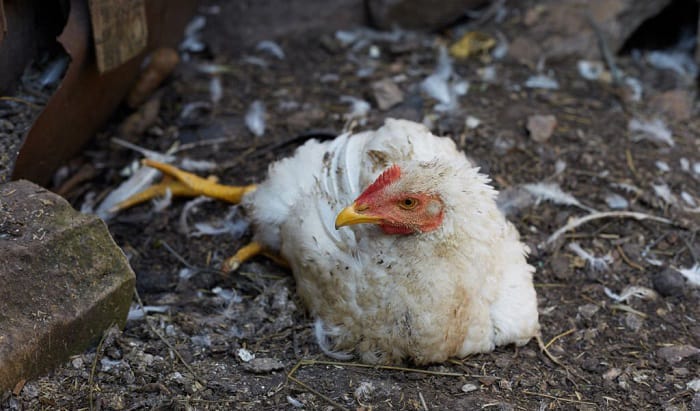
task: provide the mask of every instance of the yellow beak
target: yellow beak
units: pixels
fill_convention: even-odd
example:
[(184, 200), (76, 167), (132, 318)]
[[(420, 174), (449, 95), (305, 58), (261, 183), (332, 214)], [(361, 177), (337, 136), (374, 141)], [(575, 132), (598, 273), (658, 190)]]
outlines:
[(365, 223), (370, 223), (377, 224), (382, 221), (381, 217), (371, 215), (361, 214), (358, 211), (355, 204), (352, 205), (345, 208), (339, 213), (335, 221), (335, 228), (337, 229), (341, 227), (351, 225)]

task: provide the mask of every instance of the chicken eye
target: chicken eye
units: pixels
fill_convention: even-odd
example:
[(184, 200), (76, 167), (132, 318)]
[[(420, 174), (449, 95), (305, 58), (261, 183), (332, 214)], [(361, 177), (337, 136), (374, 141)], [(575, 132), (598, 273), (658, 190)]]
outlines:
[(400, 200), (398, 204), (400, 208), (407, 210), (413, 209), (417, 206), (418, 202), (416, 199), (408, 197), (401, 200)]

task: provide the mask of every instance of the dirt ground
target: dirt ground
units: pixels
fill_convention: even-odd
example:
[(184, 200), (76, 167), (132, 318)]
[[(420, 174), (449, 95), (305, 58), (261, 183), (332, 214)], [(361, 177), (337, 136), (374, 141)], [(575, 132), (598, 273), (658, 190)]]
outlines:
[[(542, 73), (557, 79), (559, 89), (528, 88), (523, 84), (539, 71), (510, 59), (474, 58), (453, 61), (456, 75), (471, 85), (452, 110), (436, 111), (436, 103), (418, 85), (436, 69), (439, 44), (450, 44), (458, 38), (458, 30), (434, 34), (408, 34), (395, 38), (371, 38), (366, 44), (342, 45), (333, 31), (276, 39), (285, 54), (283, 60), (253, 46), (241, 53), (195, 53), (182, 63), (160, 92), (158, 116), (144, 133), (125, 137), (139, 146), (163, 152), (179, 142), (178, 158), (212, 161), (218, 166), (210, 172), (231, 185), (262, 181), (269, 163), (289, 154), (307, 138), (331, 138), (352, 122), (358, 131), (378, 127), (387, 116), (427, 122), (436, 134), (451, 136), (492, 178), (496, 188), (517, 194), (524, 183), (555, 183), (580, 201), (581, 207), (528, 200), (513, 209), (509, 216), (533, 251), (528, 260), (534, 265), (543, 341), (561, 364), (552, 362), (533, 342), (524, 347), (505, 346), (488, 353), (425, 367), (367, 367), (355, 362), (335, 363), (321, 353), (313, 338), (312, 323), (298, 299), (290, 272), (263, 257), (245, 264), (233, 276), (219, 273), (220, 262), (250, 239), (242, 214), (229, 205), (212, 201), (196, 204), (186, 217), (191, 232), (195, 222), (220, 222), (227, 215), (230, 228), (225, 234), (196, 236), (183, 233), (182, 213), (189, 200), (176, 199), (160, 212), (151, 203), (129, 209), (108, 222), (112, 234), (128, 256), (136, 274), (140, 299), (154, 311), (128, 321), (126, 329), (108, 334), (99, 346), (75, 357), (49, 375), (27, 382), (18, 394), (0, 398), (2, 409), (184, 409), (383, 409), (430, 410), (637, 409), (700, 410), (700, 395), (687, 383), (700, 378), (700, 356), (692, 352), (700, 343), (700, 289), (692, 287), (676, 270), (699, 263), (698, 215), (686, 198), (700, 202), (700, 145), (700, 118), (659, 113), (650, 96), (677, 89), (693, 92), (695, 86), (671, 71), (658, 69), (630, 56), (619, 56), (616, 63), (644, 86), (643, 98), (635, 103), (626, 88), (580, 77), (576, 58), (547, 61)], [(120, 172), (142, 156), (111, 142), (130, 113), (125, 108), (69, 168), (69, 175), (88, 163), (97, 169), (96, 176), (65, 194), (77, 208), (89, 206), (126, 179)], [(594, 220), (568, 232), (550, 247), (544, 241), (571, 218), (586, 215), (590, 210), (607, 211), (621, 198), (627, 201), (626, 209), (669, 219), (673, 224), (620, 218)], [(628, 121), (663, 116), (675, 144), (630, 138)], [(377, 108), (371, 83), (391, 77), (404, 94), (401, 103), (387, 111)], [(558, 124), (550, 138), (536, 142), (525, 128), (529, 115), (554, 115)], [(255, 99), (264, 102), (266, 109), (265, 135), (256, 138), (245, 126), (244, 114)], [(478, 30), (517, 38), (521, 14), (515, 13), (503, 23), (488, 22)], [(221, 65), (222, 98), (215, 104), (210, 97), (212, 76), (197, 69), (204, 63)], [(568, 247), (573, 241), (597, 257), (609, 255), (608, 266), (596, 271)], [(347, 121), (351, 107), (341, 96), (363, 99), (372, 105), (364, 120)], [(644, 295), (615, 300), (610, 293), (622, 294), (631, 285)], [(465, 121), (468, 115), (481, 121), (477, 128)]]

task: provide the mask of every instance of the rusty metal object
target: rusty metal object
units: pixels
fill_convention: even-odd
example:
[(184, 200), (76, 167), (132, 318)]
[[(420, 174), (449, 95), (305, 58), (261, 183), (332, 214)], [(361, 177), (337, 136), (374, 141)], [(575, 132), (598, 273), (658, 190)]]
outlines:
[(1, 44), (7, 29), (7, 22), (4, 10), (4, 4), (3, 0), (0, 0), (0, 44)]
[[(47, 184), (55, 170), (65, 161), (75, 155), (106, 121), (128, 92), (137, 77), (145, 52), (115, 69), (100, 75), (97, 66), (91, 40), (89, 11), (86, 0), (71, 0), (71, 11), (65, 29), (58, 39), (73, 59), (60, 86), (26, 136), (13, 170), (12, 179), (24, 178), (42, 185)], [(197, 0), (183, 0), (176, 2), (164, 0), (147, 0), (146, 7), (149, 35), (147, 52), (159, 46), (175, 46), (182, 35), (184, 27), (194, 12)]]
[(132, 108), (137, 108), (150, 97), (153, 93), (169, 75), (173, 72), (180, 60), (179, 56), (176, 50), (171, 48), (160, 48), (151, 53), (149, 62), (140, 75), (138, 80), (130, 91), (126, 101), (127, 105)]

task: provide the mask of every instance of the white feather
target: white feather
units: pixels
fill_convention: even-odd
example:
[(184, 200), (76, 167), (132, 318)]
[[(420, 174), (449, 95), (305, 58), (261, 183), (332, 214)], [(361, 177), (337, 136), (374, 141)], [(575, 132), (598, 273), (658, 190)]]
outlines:
[(259, 137), (263, 135), (266, 127), (265, 116), (266, 111), (264, 103), (259, 100), (255, 100), (250, 106), (245, 116), (245, 123), (248, 128), (255, 136)]
[(563, 191), (559, 185), (555, 183), (533, 183), (521, 186), (536, 197), (538, 203), (543, 200), (545, 201), (549, 201), (556, 204), (575, 206), (588, 211), (596, 211), (591, 208), (584, 205), (572, 195)]
[(628, 122), (628, 128), (630, 132), (630, 136), (633, 141), (648, 140), (659, 143), (667, 144), (672, 147), (675, 145), (671, 132), (663, 120), (657, 118), (652, 120), (642, 120), (634, 118)]
[(694, 266), (687, 268), (680, 268), (678, 271), (693, 285), (700, 288), (700, 263), (696, 263)]
[(577, 242), (572, 242), (568, 244), (568, 248), (585, 261), (587, 266), (594, 272), (598, 272), (607, 271), (609, 267), (609, 264), (613, 262), (612, 256), (608, 254), (602, 257), (597, 257), (583, 249)]

